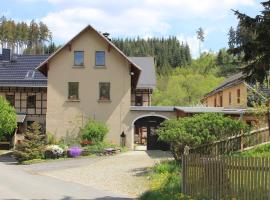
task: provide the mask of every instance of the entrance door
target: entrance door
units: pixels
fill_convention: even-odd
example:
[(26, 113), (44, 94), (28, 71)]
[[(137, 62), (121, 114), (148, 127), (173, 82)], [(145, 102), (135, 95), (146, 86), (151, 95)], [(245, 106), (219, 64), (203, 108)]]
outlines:
[[(159, 140), (158, 139), (157, 130), (160, 125), (165, 119), (160, 117), (152, 116), (150, 117), (145, 117), (138, 119), (135, 123), (135, 130), (140, 130), (143, 126), (145, 130), (146, 128), (147, 134), (146, 142), (147, 146), (147, 150), (169, 150), (169, 145), (166, 143)], [(136, 133), (134, 134), (138, 135), (140, 134)]]

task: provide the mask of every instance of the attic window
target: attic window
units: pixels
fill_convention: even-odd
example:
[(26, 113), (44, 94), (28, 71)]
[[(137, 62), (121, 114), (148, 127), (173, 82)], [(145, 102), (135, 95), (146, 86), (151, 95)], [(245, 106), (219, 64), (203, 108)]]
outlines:
[(26, 79), (33, 79), (35, 75), (35, 71), (34, 70), (31, 70), (27, 71), (25, 78)]

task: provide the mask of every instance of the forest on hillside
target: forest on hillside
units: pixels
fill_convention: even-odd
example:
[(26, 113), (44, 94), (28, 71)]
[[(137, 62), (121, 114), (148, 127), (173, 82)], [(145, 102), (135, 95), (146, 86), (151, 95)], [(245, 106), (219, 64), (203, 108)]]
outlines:
[(52, 41), (52, 34), (47, 25), (41, 21), (38, 24), (34, 19), (29, 23), (23, 21), (21, 22), (16, 22), (12, 19), (7, 19), (4, 15), (0, 19), (0, 43), (2, 48), (8, 48), (12, 49), (12, 52), (18, 54), (24, 53), (25, 54), (48, 54), (54, 52), (57, 47)]
[(181, 106), (194, 105), (198, 105), (203, 96), (223, 82), (227, 77), (239, 71), (240, 66), (240, 57), (230, 54), (225, 48), (220, 49), (218, 53), (202, 53), (199, 58), (195, 59), (191, 58), (189, 47), (188, 45), (181, 42), (175, 37), (171, 37), (167, 38), (161, 38), (143, 39), (139, 38), (135, 39), (112, 39), (116, 46), (122, 50), (127, 56), (155, 56), (157, 72), (157, 87), (154, 91), (152, 99), (153, 105), (160, 105), (164, 106), (177, 105)]
[[(153, 56), (156, 62), (157, 82), (157, 87), (153, 94), (153, 105), (179, 105), (179, 106), (200, 104), (200, 99), (206, 94), (222, 82), (228, 76), (237, 72), (240, 65), (240, 57), (230, 54), (226, 49), (222, 49), (217, 53), (201, 53), (200, 57), (196, 59), (192, 59), (189, 46), (188, 44), (178, 40), (174, 35), (169, 37), (153, 38), (144, 39), (142, 38), (122, 38), (112, 39), (112, 42), (128, 56)], [(8, 19), (4, 16), (0, 18), (0, 43), (2, 47), (11, 48), (13, 53), (34, 54), (48, 54), (53, 53), (58, 47), (53, 42), (53, 36), (47, 25), (41, 21), (37, 23), (34, 19), (30, 23), (24, 22), (16, 22), (12, 19)], [(237, 38), (241, 31), (230, 29), (229, 34), (229, 46), (238, 41)], [(203, 29), (199, 28), (201, 43), (204, 40)]]
[(132, 38), (120, 39), (112, 39), (112, 42), (128, 56), (151, 56), (155, 57), (157, 70), (158, 74), (163, 74), (174, 68), (181, 66), (187, 65), (191, 63), (191, 56), (190, 49), (187, 43), (180, 42), (175, 36), (173, 36), (166, 38), (147, 38), (149, 39), (136, 38), (130, 39)]

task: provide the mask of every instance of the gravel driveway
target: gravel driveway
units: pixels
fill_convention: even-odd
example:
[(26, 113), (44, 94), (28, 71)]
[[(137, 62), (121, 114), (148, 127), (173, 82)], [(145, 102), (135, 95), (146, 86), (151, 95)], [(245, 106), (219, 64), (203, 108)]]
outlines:
[(149, 185), (149, 181), (143, 176), (147, 169), (162, 160), (165, 160), (170, 158), (169, 152), (157, 151), (132, 151), (114, 156), (106, 157), (105, 159), (95, 160), (95, 162), (89, 163), (86, 165), (73, 168), (66, 168), (58, 169), (47, 171), (40, 171), (41, 174), (49, 176), (63, 180), (78, 183), (96, 188), (113, 192), (120, 194), (127, 195), (131, 197), (136, 197), (148, 189)]

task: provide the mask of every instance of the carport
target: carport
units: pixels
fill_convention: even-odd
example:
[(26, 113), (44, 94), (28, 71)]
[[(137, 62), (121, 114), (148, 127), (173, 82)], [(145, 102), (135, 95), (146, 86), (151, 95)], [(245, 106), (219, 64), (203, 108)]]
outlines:
[(158, 140), (157, 130), (161, 123), (167, 119), (174, 118), (176, 118), (174, 107), (170, 106), (132, 106), (131, 110), (134, 115), (136, 115), (135, 119), (134, 119), (132, 124), (133, 126), (133, 133), (134, 149), (137, 150), (169, 150), (169, 145), (163, 142)]

